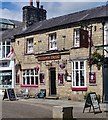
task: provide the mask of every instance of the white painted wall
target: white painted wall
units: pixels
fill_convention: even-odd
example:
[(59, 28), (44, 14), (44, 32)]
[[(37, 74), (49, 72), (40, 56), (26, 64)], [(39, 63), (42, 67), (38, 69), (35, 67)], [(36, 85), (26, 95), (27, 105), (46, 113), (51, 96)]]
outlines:
[[(104, 31), (104, 45), (107, 45), (108, 43), (108, 21), (105, 22)], [(104, 51), (105, 57), (108, 57), (108, 53), (105, 51)], [(108, 47), (104, 47), (104, 49), (106, 49), (108, 52)]]

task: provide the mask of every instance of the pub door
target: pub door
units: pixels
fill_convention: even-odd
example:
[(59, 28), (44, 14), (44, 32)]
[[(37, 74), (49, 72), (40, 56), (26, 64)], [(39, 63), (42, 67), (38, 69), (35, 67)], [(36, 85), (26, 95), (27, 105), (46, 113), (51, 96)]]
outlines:
[(49, 81), (50, 85), (49, 89), (50, 88), (49, 92), (50, 91), (49, 93), (51, 97), (51, 95), (56, 95), (56, 72), (55, 68), (50, 68), (49, 73), (50, 79), (49, 77), (50, 83)]
[(104, 77), (103, 81), (104, 79), (103, 91), (104, 89), (104, 102), (108, 102), (108, 65), (106, 66), (104, 66), (104, 70), (103, 73), (104, 71), (103, 76), (104, 74), (103, 78)]

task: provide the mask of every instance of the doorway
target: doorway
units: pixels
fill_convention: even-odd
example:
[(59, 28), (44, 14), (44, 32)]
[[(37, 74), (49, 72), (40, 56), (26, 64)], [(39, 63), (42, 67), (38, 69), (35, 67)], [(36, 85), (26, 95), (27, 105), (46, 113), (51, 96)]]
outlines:
[(50, 68), (49, 71), (49, 95), (51, 96), (52, 95), (56, 95), (56, 69), (54, 68)]

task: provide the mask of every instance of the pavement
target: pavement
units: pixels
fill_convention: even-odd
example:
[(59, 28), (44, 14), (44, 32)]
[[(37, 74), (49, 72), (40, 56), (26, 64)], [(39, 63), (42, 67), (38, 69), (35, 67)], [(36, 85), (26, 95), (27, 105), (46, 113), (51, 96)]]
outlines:
[(34, 103), (44, 105), (44, 104), (47, 105), (51, 105), (52, 107), (57, 106), (73, 107), (73, 116), (74, 118), (91, 119), (89, 120), (93, 119), (97, 119), (97, 120), (99, 119), (104, 120), (108, 119), (108, 104), (104, 103), (100, 103), (100, 107), (102, 112), (97, 112), (100, 110), (96, 109), (97, 113), (95, 115), (92, 108), (90, 112), (89, 113), (89, 108), (86, 108), (83, 114), (84, 104), (85, 106), (85, 101), (79, 101), (81, 102), (76, 101), (68, 100), (57, 99), (59, 100), (45, 99), (39, 99), (31, 98), (29, 99), (19, 99), (19, 101), (26, 102)]

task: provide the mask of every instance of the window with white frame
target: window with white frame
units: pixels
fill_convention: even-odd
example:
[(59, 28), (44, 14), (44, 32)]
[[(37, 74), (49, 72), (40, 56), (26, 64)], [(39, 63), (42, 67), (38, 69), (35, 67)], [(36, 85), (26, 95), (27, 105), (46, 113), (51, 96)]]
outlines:
[(38, 85), (38, 72), (34, 69), (30, 69), (28, 70), (23, 70), (23, 81), (22, 85)]
[(7, 58), (7, 56), (10, 52), (11, 46), (10, 41), (4, 41), (0, 42), (0, 58)]
[(28, 38), (27, 41), (27, 51), (28, 55), (29, 53), (33, 53), (34, 52), (33, 47), (33, 38)]
[(49, 37), (49, 50), (53, 50), (57, 49), (57, 44), (56, 33), (52, 33), (54, 34), (50, 34)]
[(76, 28), (78, 29), (74, 29), (74, 47), (87, 48), (88, 48), (89, 45), (88, 40), (88, 31), (80, 28)]
[(85, 68), (86, 70), (85, 65), (86, 64), (85, 61), (73, 61), (72, 64), (72, 87), (86, 87), (86, 75)]
[(79, 29), (74, 29), (74, 47), (80, 47), (80, 33)]

